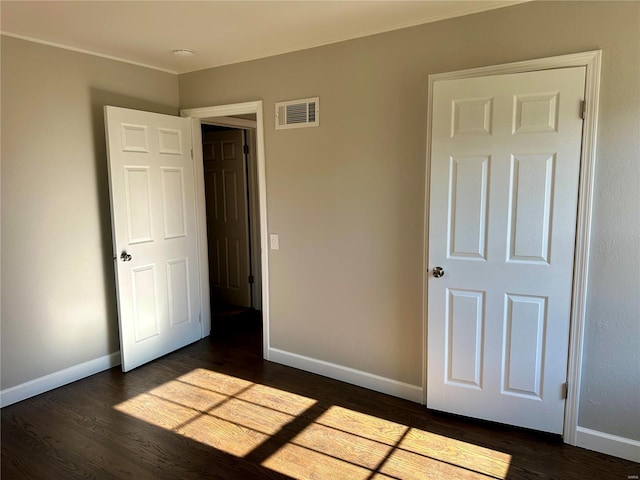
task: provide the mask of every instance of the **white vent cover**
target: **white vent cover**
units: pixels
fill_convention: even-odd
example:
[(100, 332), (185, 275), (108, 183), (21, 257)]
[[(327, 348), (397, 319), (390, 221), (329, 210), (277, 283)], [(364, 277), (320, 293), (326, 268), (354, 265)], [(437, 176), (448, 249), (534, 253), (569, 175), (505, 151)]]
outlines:
[(305, 99), (279, 102), (275, 104), (276, 129), (283, 129), (318, 126), (319, 124), (319, 97), (315, 97)]

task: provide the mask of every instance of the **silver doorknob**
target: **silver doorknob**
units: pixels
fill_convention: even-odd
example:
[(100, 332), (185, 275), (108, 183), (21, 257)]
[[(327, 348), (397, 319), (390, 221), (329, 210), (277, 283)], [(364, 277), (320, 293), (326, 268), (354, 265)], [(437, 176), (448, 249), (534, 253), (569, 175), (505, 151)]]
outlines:
[(444, 274), (444, 270), (442, 267), (436, 266), (438, 267), (434, 267), (432, 273), (435, 278), (439, 278), (443, 276)]
[(128, 254), (126, 251), (122, 251), (120, 257), (122, 261), (127, 262), (132, 260), (132, 255)]

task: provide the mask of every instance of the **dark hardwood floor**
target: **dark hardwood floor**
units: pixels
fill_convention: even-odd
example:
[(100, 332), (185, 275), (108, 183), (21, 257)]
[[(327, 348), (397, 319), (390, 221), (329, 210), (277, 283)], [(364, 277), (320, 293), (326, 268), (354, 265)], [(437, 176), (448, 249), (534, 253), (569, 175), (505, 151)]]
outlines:
[(260, 330), (251, 318), (242, 317), (215, 330), (215, 335), (126, 374), (116, 368), (2, 409), (1, 438), (1, 479), (280, 479), (297, 478), (320, 479), (627, 479), (640, 474), (639, 464), (563, 444), (559, 438), (497, 425), (483, 423), (427, 411), (423, 406), (262, 360)]

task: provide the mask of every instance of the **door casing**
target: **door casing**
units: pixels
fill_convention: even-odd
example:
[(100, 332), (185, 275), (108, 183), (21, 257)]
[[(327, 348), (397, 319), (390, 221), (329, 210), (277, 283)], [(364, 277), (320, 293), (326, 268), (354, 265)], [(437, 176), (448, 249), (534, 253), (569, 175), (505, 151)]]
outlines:
[(568, 385), (565, 410), (563, 439), (565, 443), (576, 445), (583, 343), (586, 306), (593, 195), (601, 64), (602, 50), (585, 52), (546, 58), (430, 75), (428, 82), (428, 106), (426, 151), (423, 270), (423, 316), (422, 373), (423, 405), (427, 403), (427, 331), (428, 297), (427, 284), (429, 265), (428, 253), (429, 249), (429, 190), (432, 116), (433, 110), (433, 86), (437, 81), (536, 71), (581, 66), (586, 68), (585, 105), (580, 164), (580, 173), (576, 230), (576, 240), (570, 323), (568, 369), (567, 375)]
[(265, 360), (269, 360), (270, 341), (269, 334), (269, 315), (270, 311), (269, 282), (268, 235), (266, 181), (263, 111), (262, 101), (247, 102), (181, 110), (179, 115), (191, 118), (192, 124), (193, 150), (195, 166), (194, 170), (196, 186), (196, 215), (199, 255), (202, 322), (203, 336), (208, 336), (211, 329), (211, 319), (208, 262), (205, 197), (204, 184), (204, 172), (202, 148), (201, 119), (209, 119), (213, 120), (217, 117), (229, 117), (235, 115), (256, 114), (256, 134), (255, 145), (257, 169), (261, 259), (262, 314), (263, 330), (263, 356)]

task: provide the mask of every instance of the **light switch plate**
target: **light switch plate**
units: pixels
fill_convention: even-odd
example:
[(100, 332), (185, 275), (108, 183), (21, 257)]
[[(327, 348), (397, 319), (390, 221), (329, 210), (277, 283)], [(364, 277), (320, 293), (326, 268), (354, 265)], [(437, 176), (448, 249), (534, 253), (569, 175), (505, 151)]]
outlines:
[(270, 248), (273, 250), (279, 250), (279, 238), (278, 234), (270, 234)]

